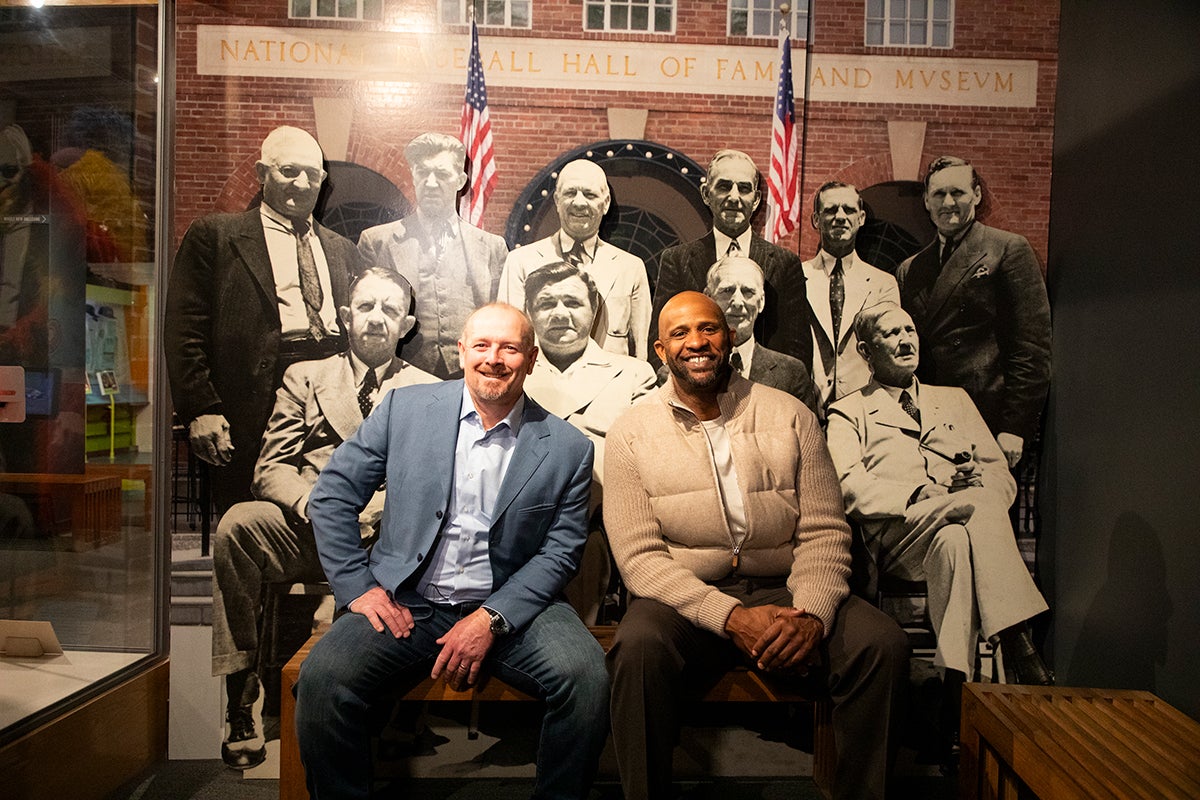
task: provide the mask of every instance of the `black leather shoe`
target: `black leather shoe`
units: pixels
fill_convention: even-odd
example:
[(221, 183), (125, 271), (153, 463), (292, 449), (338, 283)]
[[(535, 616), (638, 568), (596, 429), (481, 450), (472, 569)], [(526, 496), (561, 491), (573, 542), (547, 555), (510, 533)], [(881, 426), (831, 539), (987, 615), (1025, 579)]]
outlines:
[(1000, 643), (1006, 675), (1010, 683), (1025, 685), (1033, 685), (1050, 686), (1054, 684), (1053, 675), (1047, 667), (1034, 646), (1028, 630), (1023, 624), (1000, 632)]
[(256, 730), (252, 705), (243, 705), (227, 710), (227, 719), (229, 731), (222, 745), (222, 759), (226, 766), (238, 770), (245, 770), (265, 762), (266, 754), (265, 738)]

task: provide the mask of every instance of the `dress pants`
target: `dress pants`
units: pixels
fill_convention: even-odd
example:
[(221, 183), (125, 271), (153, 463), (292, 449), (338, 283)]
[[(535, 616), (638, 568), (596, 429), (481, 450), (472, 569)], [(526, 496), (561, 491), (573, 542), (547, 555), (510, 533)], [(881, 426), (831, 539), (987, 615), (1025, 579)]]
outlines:
[(226, 675), (257, 666), (262, 612), (262, 591), (265, 583), (304, 580), (324, 580), (311, 526), (289, 524), (278, 506), (270, 502), (253, 501), (235, 504), (221, 516), (213, 543), (213, 624), (212, 667), (214, 675)]
[[(1029, 619), (1049, 609), (1033, 581), (1017, 547), (1006, 509), (994, 494), (982, 488), (972, 488), (956, 494), (934, 498), (912, 505), (908, 518), (883, 527), (879, 542), (882, 570), (906, 579), (927, 581), (928, 612), (937, 637), (935, 663), (972, 676), (979, 633), (988, 638), (1013, 625)], [(963, 524), (948, 523), (945, 510), (965, 502), (974, 507), (969, 519)]]
[[(316, 800), (369, 797), (372, 783), (368, 714), (370, 704), (410, 677), (415, 680), (429, 673), (441, 647), (435, 641), (479, 605), (433, 606), (432, 615), (418, 620), (409, 637), (397, 639), (389, 632), (377, 633), (362, 614), (344, 613), (313, 648), (301, 669), (297, 690), (296, 728), (310, 796)], [(496, 639), (483, 668), (510, 685), (545, 701), (546, 709), (538, 746), (534, 798), (577, 800), (587, 797), (608, 732), (608, 682), (602, 649), (566, 602), (554, 602), (522, 629)]]
[[(626, 800), (662, 800), (671, 797), (672, 755), (680, 734), (682, 705), (696, 700), (730, 668), (747, 659), (730, 640), (695, 626), (670, 607), (655, 600), (634, 598), (621, 622), (606, 661), (612, 678), (612, 718), (614, 747)], [(907, 674), (909, 649), (907, 639), (895, 622), (858, 597), (849, 596), (839, 610), (833, 626), (820, 646), (821, 667), (814, 667), (806, 679), (797, 678), (801, 689), (811, 688), (815, 695), (827, 691), (833, 700), (833, 723), (837, 758), (834, 779), (833, 798), (882, 799), (901, 715), (898, 711)], [(792, 606), (787, 588), (756, 589), (751, 581), (741, 589), (721, 587), (749, 607), (771, 604)]]

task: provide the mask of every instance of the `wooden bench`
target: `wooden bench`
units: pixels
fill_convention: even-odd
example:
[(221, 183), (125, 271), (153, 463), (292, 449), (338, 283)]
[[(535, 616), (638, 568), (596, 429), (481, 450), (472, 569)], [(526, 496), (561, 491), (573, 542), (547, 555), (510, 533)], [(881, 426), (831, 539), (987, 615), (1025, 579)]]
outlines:
[(121, 477), (86, 471), (82, 474), (3, 473), (0, 477), (0, 492), (21, 496), (34, 496), (43, 500), (39, 522), (43, 528), (50, 529), (57, 527), (57, 508), (61, 502), (69, 506), (69, 524), (73, 550), (93, 548), (117, 539), (120, 533), (121, 515)]
[(968, 683), (963, 694), (959, 798), (999, 798), (1003, 800), (1078, 800), (1188, 799), (1200, 798), (1200, 725), (1149, 692)]
[[(801, 703), (813, 706), (814, 720), (813, 778), (818, 787), (828, 788), (833, 772), (835, 755), (831, 717), (831, 702), (826, 698), (818, 699), (788, 691), (785, 684), (769, 680), (759, 673), (739, 667), (729, 672), (703, 698), (704, 703), (727, 702)], [(280, 767), (279, 800), (304, 800), (308, 797), (295, 729), (296, 700), (293, 693), (302, 663), (323, 632), (318, 630), (282, 669), (280, 708)], [(454, 691), (442, 680), (425, 679), (396, 699), (402, 701), (450, 701), (471, 703), (474, 723), (479, 702), (536, 701), (492, 676), (473, 689), (463, 692)], [(606, 652), (612, 644), (616, 625), (590, 627), (591, 631)]]

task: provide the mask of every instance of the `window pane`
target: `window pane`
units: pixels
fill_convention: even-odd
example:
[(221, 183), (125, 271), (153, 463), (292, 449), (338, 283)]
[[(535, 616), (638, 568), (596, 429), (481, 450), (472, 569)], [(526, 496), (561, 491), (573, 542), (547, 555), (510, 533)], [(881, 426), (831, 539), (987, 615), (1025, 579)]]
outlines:
[(522, 0), (513, 0), (511, 7), (511, 25), (515, 27), (529, 28), (531, 24), (529, 3)]
[(868, 20), (866, 24), (866, 44), (871, 45), (883, 45), (883, 25), (882, 21), (876, 20)]
[(663, 8), (661, 7), (655, 10), (655, 30), (658, 32), (670, 32), (672, 28), (672, 13), (669, 7)]
[(589, 4), (587, 8), (586, 28), (590, 30), (604, 30), (604, 9), (602, 5), (596, 4)]
[(894, 21), (889, 24), (889, 44), (896, 45), (901, 45), (906, 43), (905, 32), (906, 34), (906, 24), (902, 21), (898, 22)]
[(941, 22), (933, 23), (932, 45), (936, 47), (950, 47), (949, 36), (949, 27), (947, 23)]
[(884, 0), (867, 0), (866, 13), (868, 19), (879, 19), (883, 17), (884, 13)]
[(919, 20), (924, 21), (927, 17), (927, 0), (911, 0), (909, 11), (910, 19), (915, 21)]
[(311, 0), (293, 0), (292, 5), (292, 16), (295, 18), (307, 18), (311, 16)]
[(630, 26), (630, 30), (649, 30), (649, 9), (642, 6), (634, 6), (631, 11)]
[(949, 0), (934, 0), (933, 7), (933, 18), (939, 20), (948, 20), (950, 15), (950, 5)]
[(909, 35), (908, 44), (913, 45), (924, 45), (926, 42), (926, 25), (922, 22), (914, 22), (909, 24)]
[(736, 36), (749, 35), (747, 11), (742, 10), (731, 10), (730, 27), (730, 34)]
[(486, 24), (502, 26), (505, 24), (505, 0), (489, 0), (485, 16)]
[(357, 0), (339, 0), (337, 16), (340, 18), (356, 19), (358, 15), (358, 5)]
[(905, 0), (892, 0), (890, 7), (890, 16), (895, 20), (905, 21), (906, 13), (906, 4)]
[(756, 10), (754, 14), (754, 35), (761, 36), (768, 36), (773, 34), (773, 15), (770, 10)]
[(382, 0), (362, 0), (363, 6), (362, 19), (367, 20), (378, 21), (382, 19)]
[(317, 5), (316, 13), (318, 17), (333, 18), (336, 12), (335, 0), (318, 0)]

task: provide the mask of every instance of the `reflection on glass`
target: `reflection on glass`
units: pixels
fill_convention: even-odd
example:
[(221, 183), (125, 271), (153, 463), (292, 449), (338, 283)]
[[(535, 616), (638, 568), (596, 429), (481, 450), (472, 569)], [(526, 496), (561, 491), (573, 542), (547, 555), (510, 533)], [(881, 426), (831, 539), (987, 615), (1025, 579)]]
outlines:
[[(157, 169), (158, 9), (146, 6), (11, 8), (0, 19), (0, 271), (0, 367), (16, 368), (25, 403), (24, 419), (0, 424), (0, 619), (49, 621), (66, 652), (53, 663), (0, 661), (0, 741), (23, 720), (152, 652), (157, 648), (156, 578), (158, 571), (153, 524), (153, 430), (151, 367), (156, 347), (154, 221)], [(56, 688), (49, 679), (34, 680), (43, 665), (68, 682)]]

